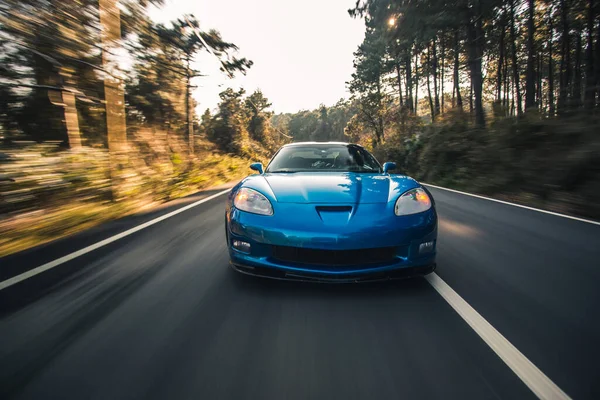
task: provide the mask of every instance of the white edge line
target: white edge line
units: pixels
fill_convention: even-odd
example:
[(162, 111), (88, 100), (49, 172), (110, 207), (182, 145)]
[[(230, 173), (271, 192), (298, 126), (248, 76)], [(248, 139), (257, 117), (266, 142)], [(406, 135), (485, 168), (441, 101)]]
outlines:
[(135, 227), (98, 242), (74, 252), (27, 271), (21, 274), (0, 282), (0, 291), (18, 283), (69, 261), (123, 238), (146, 228), (185, 211), (215, 198), (229, 192), (230, 188), (202, 199), (139, 225)]
[(600, 222), (582, 218), (567, 215), (558, 213), (536, 208), (513, 203), (492, 198), (474, 194), (443, 187), (430, 184), (423, 182), (419, 182), (423, 185), (428, 186), (439, 189), (457, 193), (469, 196), (487, 200), (522, 208), (539, 212), (556, 216), (566, 218), (596, 225), (600, 225)]
[(539, 399), (571, 399), (568, 395), (564, 392), (541, 371), (474, 309), (444, 281), (435, 272), (424, 277), (433, 287), (463, 319), (525, 384)]

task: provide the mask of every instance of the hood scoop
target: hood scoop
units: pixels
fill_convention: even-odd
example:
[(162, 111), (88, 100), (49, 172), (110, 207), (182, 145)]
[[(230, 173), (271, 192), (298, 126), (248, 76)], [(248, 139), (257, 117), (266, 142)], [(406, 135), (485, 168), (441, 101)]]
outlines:
[(316, 206), (316, 208), (317, 212), (321, 213), (322, 212), (351, 212), (352, 210), (352, 206)]
[(345, 225), (351, 220), (353, 207), (351, 206), (334, 205), (332, 206), (315, 206), (316, 210), (320, 218), (325, 225), (332, 226), (341, 226)]

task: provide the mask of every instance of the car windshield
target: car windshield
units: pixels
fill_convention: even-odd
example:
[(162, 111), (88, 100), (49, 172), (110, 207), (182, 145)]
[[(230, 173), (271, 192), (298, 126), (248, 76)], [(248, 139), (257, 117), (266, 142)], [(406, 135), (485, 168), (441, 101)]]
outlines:
[(376, 173), (381, 172), (381, 166), (371, 154), (360, 146), (352, 145), (313, 144), (309, 145), (295, 145), (282, 148), (275, 156), (265, 171), (271, 173), (296, 172), (319, 172), (334, 171), (357, 172), (365, 172)]

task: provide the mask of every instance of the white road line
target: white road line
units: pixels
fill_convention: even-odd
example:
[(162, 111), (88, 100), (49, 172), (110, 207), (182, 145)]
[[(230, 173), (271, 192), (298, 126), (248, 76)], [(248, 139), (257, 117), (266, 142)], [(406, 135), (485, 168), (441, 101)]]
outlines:
[(526, 206), (496, 199), (474, 194), (460, 191), (443, 187), (430, 184), (429, 183), (421, 182), (423, 185), (460, 194), (478, 198), (496, 202), (499, 203), (509, 205), (526, 209), (539, 212), (556, 216), (566, 218), (596, 225), (600, 225), (600, 222), (582, 218), (575, 217), (545, 210)]
[(568, 399), (571, 398), (555, 384), (474, 309), (434, 272), (425, 277), (433, 287), (505, 363), (533, 392), (538, 398), (551, 400)]
[(118, 234), (103, 240), (79, 250), (47, 263), (6, 280), (0, 282), (0, 291), (41, 273), (74, 259), (137, 232), (164, 220), (190, 209), (229, 192), (230, 188), (223, 191), (207, 197), (171, 212), (161, 216)]

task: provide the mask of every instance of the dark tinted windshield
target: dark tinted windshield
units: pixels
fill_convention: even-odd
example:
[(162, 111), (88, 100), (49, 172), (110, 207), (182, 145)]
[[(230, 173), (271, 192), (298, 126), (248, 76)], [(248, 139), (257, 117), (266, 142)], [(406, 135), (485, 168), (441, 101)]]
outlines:
[(320, 145), (306, 145), (290, 146), (282, 148), (276, 155), (267, 168), (266, 172), (276, 173), (279, 172), (301, 172), (324, 171), (367, 172), (381, 172), (381, 166), (369, 152), (358, 146), (354, 145)]

